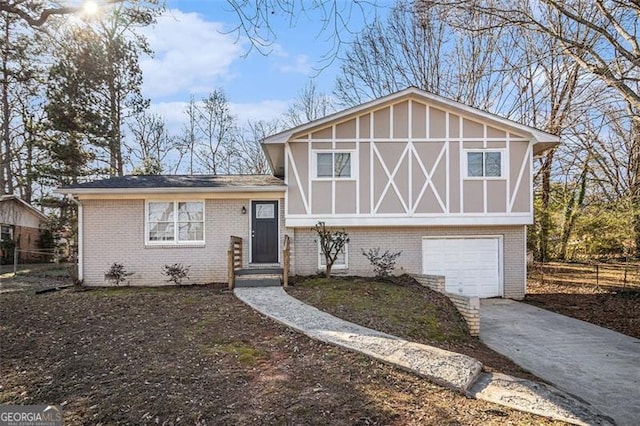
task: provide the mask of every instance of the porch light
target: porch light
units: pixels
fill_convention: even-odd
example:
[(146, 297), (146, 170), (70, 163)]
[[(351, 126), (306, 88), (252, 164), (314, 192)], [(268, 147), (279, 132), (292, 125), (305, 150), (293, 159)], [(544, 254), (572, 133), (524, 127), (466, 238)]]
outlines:
[(243, 215), (247, 213), (246, 207), (244, 206), (242, 206), (241, 210), (241, 214), (243, 214)]

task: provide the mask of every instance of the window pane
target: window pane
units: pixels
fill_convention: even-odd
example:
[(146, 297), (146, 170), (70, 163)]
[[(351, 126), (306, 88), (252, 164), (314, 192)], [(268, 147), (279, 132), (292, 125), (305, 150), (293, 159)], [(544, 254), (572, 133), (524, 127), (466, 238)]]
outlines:
[(501, 152), (485, 152), (485, 176), (490, 177), (501, 177)]
[[(347, 246), (345, 245), (338, 254), (333, 266), (344, 266), (346, 263), (346, 257), (345, 250)], [(326, 265), (326, 260), (324, 255), (320, 247), (320, 244), (318, 244), (319, 250), (320, 267), (325, 267)]]
[(178, 232), (178, 237), (179, 241), (204, 241), (203, 226), (203, 222), (189, 222), (187, 223), (179, 223)]
[(333, 158), (333, 153), (317, 153), (317, 177), (332, 177), (333, 167), (332, 168)]
[(468, 152), (467, 155), (467, 163), (468, 167), (467, 176), (472, 177), (483, 177), (483, 152)]
[(191, 221), (203, 221), (203, 202), (178, 202), (178, 220), (182, 222)]
[(158, 222), (156, 223), (149, 223), (149, 241), (174, 241), (174, 222)]
[(7, 241), (11, 240), (12, 236), (11, 235), (11, 227), (7, 225), (1, 225), (0, 228), (0, 241)]
[(351, 165), (350, 167), (351, 153), (335, 153), (335, 177), (351, 177)]
[(256, 219), (271, 219), (275, 218), (275, 205), (270, 203), (268, 204), (264, 203), (266, 204), (256, 204)]
[(149, 222), (164, 222), (173, 221), (173, 202), (152, 202), (148, 204), (148, 210), (149, 214), (148, 218)]

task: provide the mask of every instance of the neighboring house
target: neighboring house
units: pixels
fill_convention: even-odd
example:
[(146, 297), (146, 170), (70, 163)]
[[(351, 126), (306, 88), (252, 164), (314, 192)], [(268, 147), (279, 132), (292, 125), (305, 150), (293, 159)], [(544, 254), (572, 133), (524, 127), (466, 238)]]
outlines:
[(39, 242), (41, 231), (48, 224), (49, 220), (45, 215), (26, 202), (14, 195), (5, 195), (0, 197), (0, 247), (2, 247), (2, 258), (13, 258), (13, 253), (8, 253), (9, 247), (15, 243), (16, 247), (22, 251), (19, 256), (20, 261), (29, 261), (41, 258), (38, 253), (33, 253), (33, 251), (40, 251)]
[(558, 137), (414, 88), (410, 88), (263, 139), (263, 147), (273, 171), (273, 176), (129, 176), (70, 186), (60, 191), (75, 196), (80, 202), (81, 257), (80, 275), (88, 285), (104, 285), (104, 273), (113, 262), (123, 263), (132, 274), (130, 284), (153, 285), (162, 284), (161, 265), (178, 262), (191, 266), (192, 282), (226, 281), (226, 253), (231, 235), (241, 237), (247, 250), (243, 266), (281, 265), (283, 237), (289, 235), (291, 243), (291, 274), (307, 275), (324, 268), (313, 226), (319, 221), (347, 230), (351, 240), (333, 270), (350, 275), (371, 275), (373, 269), (360, 251), (379, 246), (382, 250), (403, 251), (397, 262), (397, 273), (421, 273), (445, 275), (449, 292), (486, 297), (500, 296), (519, 299), (526, 294), (526, 225), (533, 223), (533, 158), (560, 143)]

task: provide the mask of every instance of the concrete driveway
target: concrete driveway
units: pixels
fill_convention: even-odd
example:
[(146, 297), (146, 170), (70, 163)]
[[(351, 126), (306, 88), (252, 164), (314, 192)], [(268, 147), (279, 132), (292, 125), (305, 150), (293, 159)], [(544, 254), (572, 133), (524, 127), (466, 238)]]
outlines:
[(527, 304), (504, 299), (486, 299), (481, 301), (481, 327), (480, 338), (489, 347), (511, 359), (519, 365), (561, 389), (586, 401), (606, 415), (612, 417), (618, 425), (637, 425), (640, 420), (640, 340), (578, 320), (544, 310)]

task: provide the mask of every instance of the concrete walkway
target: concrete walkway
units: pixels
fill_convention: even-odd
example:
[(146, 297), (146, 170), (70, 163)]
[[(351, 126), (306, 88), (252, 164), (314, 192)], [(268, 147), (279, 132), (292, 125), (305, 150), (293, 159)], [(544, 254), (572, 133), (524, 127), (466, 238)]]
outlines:
[(290, 296), (280, 287), (236, 288), (234, 292), (238, 298), (263, 314), (312, 338), (349, 349), (412, 372), (444, 386), (456, 390), (469, 396), (576, 424), (602, 425), (611, 424), (588, 406), (550, 386), (504, 375), (495, 375), (482, 372), (482, 364), (477, 360), (468, 356), (408, 341), (342, 320), (306, 304)]
[(523, 303), (501, 299), (488, 299), (481, 302), (481, 328), (480, 337), (483, 342), (496, 351), (503, 354), (524, 368), (561, 389), (590, 403), (597, 409), (615, 420), (618, 425), (637, 425), (640, 421), (640, 340), (588, 323), (554, 313)]

